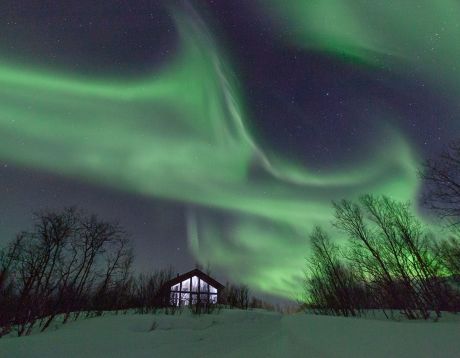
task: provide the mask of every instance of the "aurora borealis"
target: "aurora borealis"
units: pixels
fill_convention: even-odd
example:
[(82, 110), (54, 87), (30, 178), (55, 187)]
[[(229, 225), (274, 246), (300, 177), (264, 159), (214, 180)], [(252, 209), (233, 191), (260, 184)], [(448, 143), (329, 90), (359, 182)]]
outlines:
[[(261, 292), (292, 298), (308, 252), (308, 234), (315, 224), (328, 225), (332, 218), (331, 200), (357, 197), (365, 193), (381, 193), (416, 203), (420, 186), (417, 171), (422, 160), (434, 154), (459, 132), (458, 75), (457, 65), (460, 52), (460, 4), (454, 0), (371, 3), (367, 1), (338, 1), (267, 0), (197, 3), (187, 2), (119, 3), (112, 7), (108, 0), (96, 5), (71, 1), (67, 10), (51, 3), (38, 10), (31, 0), (29, 11), (21, 10), (9, 0), (0, 6), (6, 15), (2, 28), (8, 39), (0, 48), (0, 181), (4, 197), (0, 233), (19, 231), (10, 215), (21, 213), (14, 203), (22, 192), (40, 190), (40, 181), (27, 180), (27, 188), (22, 187), (22, 176), (52, 177), (54, 182), (75, 182), (80, 191), (89, 188), (96, 198), (99, 190), (125, 196), (141, 197), (157, 211), (174, 202), (175, 221), (164, 225), (185, 227), (184, 235), (171, 242), (159, 228), (154, 234), (147, 227), (137, 232), (137, 254), (145, 262), (166, 259), (160, 249), (173, 247), (181, 240), (188, 262), (198, 261)], [(82, 27), (88, 29), (81, 35), (89, 41), (116, 28), (119, 17), (136, 37), (105, 43), (101, 40), (96, 54), (90, 45), (74, 53), (71, 41)], [(73, 205), (71, 191), (68, 187), (45, 201), (29, 199), (27, 206), (34, 210), (48, 206)], [(133, 210), (120, 199), (118, 212), (128, 230), (140, 224), (132, 219), (124, 221), (123, 216)], [(149, 51), (163, 53), (167, 47), (167, 55), (160, 61), (145, 57)], [(148, 18), (161, 24), (149, 34)], [(58, 52), (50, 49), (49, 43), (59, 37)], [(155, 253), (146, 249), (148, 239), (156, 242)], [(183, 256), (168, 260), (181, 268)], [(48, 30), (31, 35), (40, 25)], [(153, 216), (147, 220), (160, 221), (165, 218)], [(90, 30), (96, 21), (100, 30)], [(83, 209), (98, 211), (89, 204)]]

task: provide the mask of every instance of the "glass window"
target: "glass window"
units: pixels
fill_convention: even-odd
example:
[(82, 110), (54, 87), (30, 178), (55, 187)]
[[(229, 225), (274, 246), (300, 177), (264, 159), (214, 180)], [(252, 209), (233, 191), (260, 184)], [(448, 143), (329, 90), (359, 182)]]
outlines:
[(180, 302), (179, 301), (179, 293), (171, 293), (170, 298), (170, 303), (173, 305), (178, 306)]
[(217, 295), (215, 294), (211, 294), (210, 297), (209, 302), (212, 303), (217, 303)]
[(182, 282), (182, 291), (190, 291), (190, 279), (187, 279)]
[(198, 282), (199, 280), (197, 276), (193, 276), (192, 279), (192, 290), (190, 291), (197, 292), (198, 290)]
[(196, 294), (192, 294), (191, 298), (192, 298), (191, 300), (192, 304), (196, 304), (197, 303), (198, 295)]
[(188, 305), (189, 303), (190, 294), (188, 293), (182, 293), (181, 296), (181, 305)]
[(209, 286), (205, 281), (201, 279), (200, 282), (200, 291), (203, 292), (208, 292)]
[(180, 286), (178, 285), (180, 284), (177, 284), (171, 287), (171, 291), (179, 291)]
[(212, 293), (217, 293), (217, 289), (210, 285), (209, 286), (209, 292)]

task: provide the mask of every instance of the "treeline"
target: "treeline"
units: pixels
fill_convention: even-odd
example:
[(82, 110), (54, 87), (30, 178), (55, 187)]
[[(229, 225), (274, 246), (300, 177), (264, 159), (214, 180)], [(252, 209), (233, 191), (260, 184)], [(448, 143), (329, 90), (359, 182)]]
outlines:
[[(133, 269), (133, 253), (131, 241), (118, 223), (105, 221), (73, 208), (69, 208), (58, 212), (52, 211), (35, 214), (33, 220), (33, 229), (22, 232), (8, 245), (0, 251), (0, 337), (13, 331), (19, 336), (30, 334), (34, 330), (45, 331), (55, 320), (63, 323), (83, 317), (100, 316), (105, 311), (125, 312), (130, 309), (137, 313), (152, 313), (161, 308), (167, 307), (166, 313), (174, 313), (176, 308), (169, 306), (169, 292), (164, 292), (166, 282), (173, 278), (174, 272), (172, 268), (156, 270), (149, 273), (134, 274)], [(220, 306), (232, 308), (270, 308), (270, 305), (251, 297), (247, 286), (227, 283), (226, 288), (219, 294)], [(194, 313), (209, 313), (215, 310), (215, 305), (203, 302), (190, 307)]]
[(271, 311), (277, 310), (281, 310), (281, 307), (276, 307), (272, 304), (261, 299), (251, 295), (250, 290), (248, 286), (244, 284), (240, 284), (238, 285), (227, 282), (224, 289), (220, 295), (220, 302), (223, 306), (231, 309), (234, 308), (247, 310), (248, 309), (263, 309)]
[(425, 233), (420, 222), (411, 215), (409, 206), (384, 197), (377, 198), (369, 195), (364, 197), (358, 202), (343, 201), (335, 204), (335, 227), (347, 235), (348, 239), (342, 248), (332, 242), (322, 229), (317, 227), (311, 235), (312, 254), (307, 266), (308, 271), (306, 283), (309, 307), (321, 313), (349, 316), (357, 316), (370, 309), (399, 310), (409, 319), (428, 318), (433, 314), (439, 317), (442, 311), (458, 312), (460, 308), (460, 293), (455, 287), (454, 282), (459, 283), (460, 273), (451, 263), (451, 256), (460, 254), (460, 242), (453, 238), (439, 242), (430, 235)]
[(374, 309), (382, 310), (387, 316), (397, 310), (409, 319), (439, 317), (442, 311), (459, 312), (460, 306), (460, 143), (453, 143), (437, 162), (428, 162), (422, 175), (428, 185), (424, 200), (425, 204), (437, 212), (446, 224), (442, 239), (427, 232), (419, 220), (412, 215), (410, 204), (393, 201), (386, 196), (378, 197), (367, 195), (356, 201), (344, 200), (338, 203), (334, 203), (335, 215), (333, 226), (347, 238), (340, 246), (331, 240), (322, 228), (316, 228), (310, 236), (312, 253), (307, 263), (305, 287), (305, 304), (318, 313), (348, 316), (357, 316)]
[(150, 311), (164, 304), (161, 289), (165, 283), (172, 278), (172, 269), (158, 270), (148, 274), (134, 275), (132, 271), (133, 256), (131, 242), (119, 224), (100, 220), (96, 215), (89, 215), (71, 208), (58, 212), (42, 212), (34, 216), (34, 225), (33, 230), (21, 233), (9, 245), (0, 252), (0, 337), (14, 330), (20, 336), (30, 334), (33, 328), (45, 331), (58, 316), (61, 323), (81, 317), (99, 315), (108, 310), (126, 310), (134, 307), (140, 313)]
[(123, 291), (128, 281), (133, 256), (129, 241), (118, 224), (102, 221), (93, 215), (86, 215), (73, 209), (67, 209), (60, 213), (46, 212), (35, 215), (33, 230), (21, 233), (1, 252), (0, 261), (0, 326), (4, 335), (14, 327), (19, 335), (29, 334), (38, 321), (41, 329), (45, 330), (59, 313), (64, 315), (64, 322), (68, 320), (73, 312), (80, 312), (84, 310), (101, 310), (111, 305), (115, 305), (124, 298), (114, 293)]

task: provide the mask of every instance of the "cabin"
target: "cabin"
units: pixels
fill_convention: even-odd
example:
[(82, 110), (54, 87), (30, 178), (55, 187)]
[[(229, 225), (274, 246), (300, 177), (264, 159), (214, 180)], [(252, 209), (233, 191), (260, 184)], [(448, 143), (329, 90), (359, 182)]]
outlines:
[(214, 304), (219, 303), (220, 294), (224, 287), (223, 285), (197, 268), (192, 271), (179, 275), (175, 278), (167, 282), (164, 287), (164, 292), (169, 301), (169, 305), (178, 306), (186, 306), (192, 304)]

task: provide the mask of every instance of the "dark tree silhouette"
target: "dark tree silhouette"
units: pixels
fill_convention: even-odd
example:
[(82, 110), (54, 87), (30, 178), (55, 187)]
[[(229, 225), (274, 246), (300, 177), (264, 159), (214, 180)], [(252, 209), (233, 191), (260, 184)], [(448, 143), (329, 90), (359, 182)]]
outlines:
[(367, 194), (357, 201), (343, 200), (335, 205), (335, 219), (334, 226), (347, 235), (349, 240), (343, 249), (332, 243), (323, 231), (317, 228), (311, 236), (312, 252), (307, 268), (307, 305), (320, 313), (346, 315), (362, 314), (364, 308), (381, 308), (386, 315), (386, 310), (398, 310), (409, 319), (426, 318), (432, 317), (434, 312), (436, 318), (441, 315), (441, 310), (458, 311), (458, 294), (444, 274), (450, 270), (457, 272), (458, 242), (454, 240), (446, 241), (439, 245), (411, 213), (411, 206), (407, 203), (401, 203), (385, 197), (376, 197)]
[(336, 315), (351, 316), (356, 316), (359, 305), (356, 299), (356, 294), (357, 282), (352, 270), (344, 264), (340, 257), (339, 247), (331, 242), (329, 238), (320, 227), (316, 227), (310, 236), (310, 240), (312, 248), (312, 255), (308, 260), (306, 274), (306, 291), (307, 301), (311, 307), (321, 312), (329, 310)]
[(460, 303), (460, 293), (458, 289), (460, 286), (460, 139), (449, 144), (447, 148), (435, 159), (426, 162), (422, 171), (421, 176), (425, 183), (425, 189), (423, 197), (423, 201), (426, 206), (438, 214), (446, 228), (445, 237), (435, 244), (435, 249), (436, 255), (445, 274), (453, 284), (451, 296), (455, 296), (451, 301), (451, 307), (457, 307), (453, 309), (458, 311)]
[(439, 316), (444, 300), (442, 285), (439, 278), (441, 274), (440, 269), (432, 250), (432, 245), (434, 241), (423, 229), (421, 224), (411, 213), (410, 205), (397, 202), (386, 197), (377, 197), (366, 195), (360, 199), (359, 203), (353, 203), (345, 200), (335, 205), (336, 213), (336, 227), (344, 231), (348, 234), (350, 242), (350, 259), (357, 264), (361, 272), (380, 288), (375, 292), (383, 295), (380, 299), (391, 307), (401, 309), (408, 318), (429, 317), (432, 309)]
[(223, 303), (231, 308), (248, 309), (250, 302), (250, 295), (248, 286), (243, 284), (237, 285), (231, 284), (227, 282), (225, 288), (221, 294), (221, 299)]
[(115, 294), (109, 299), (110, 293), (127, 287), (130, 277), (130, 270), (133, 258), (130, 243), (119, 224), (106, 222), (93, 215), (87, 215), (72, 208), (57, 212), (52, 211), (35, 214), (33, 229), (19, 234), (0, 256), (0, 289), (2, 293), (0, 297), (0, 323), (5, 334), (14, 326), (18, 335), (29, 334), (38, 322), (42, 331), (46, 329), (57, 315), (63, 314), (65, 323), (73, 312), (76, 318), (82, 310), (90, 311), (108, 309), (112, 309), (117, 302)]
[(174, 270), (171, 266), (170, 268), (155, 271), (147, 274), (143, 273), (139, 274), (137, 278), (133, 282), (133, 291), (134, 305), (139, 313), (145, 313), (153, 311), (157, 308), (165, 305), (164, 298), (165, 300), (163, 289), (165, 284), (172, 279)]
[(451, 224), (460, 225), (460, 139), (450, 144), (444, 152), (435, 160), (431, 160), (426, 162), (421, 175), (425, 182), (427, 187), (424, 196), (424, 203), (430, 208), (435, 211), (443, 218), (448, 220)]

